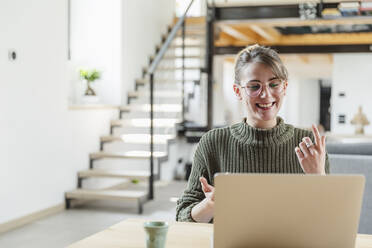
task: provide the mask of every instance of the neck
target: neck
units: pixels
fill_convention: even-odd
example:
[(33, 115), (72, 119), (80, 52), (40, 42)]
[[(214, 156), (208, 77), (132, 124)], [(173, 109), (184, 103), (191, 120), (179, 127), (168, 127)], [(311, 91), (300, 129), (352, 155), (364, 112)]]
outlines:
[(246, 123), (251, 126), (255, 128), (266, 129), (270, 129), (274, 128), (277, 124), (277, 118), (275, 117), (274, 119), (266, 121), (260, 120), (255, 120), (249, 117), (246, 118)]

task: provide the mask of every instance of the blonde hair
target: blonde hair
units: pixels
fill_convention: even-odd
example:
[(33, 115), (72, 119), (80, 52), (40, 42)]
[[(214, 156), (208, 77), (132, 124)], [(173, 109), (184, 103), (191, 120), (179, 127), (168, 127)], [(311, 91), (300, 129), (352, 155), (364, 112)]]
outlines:
[(247, 47), (239, 52), (236, 57), (235, 64), (235, 83), (240, 85), (240, 76), (241, 72), (248, 64), (256, 62), (264, 64), (270, 67), (275, 76), (282, 80), (287, 81), (288, 79), (288, 72), (281, 60), (277, 52), (273, 49), (256, 44)]

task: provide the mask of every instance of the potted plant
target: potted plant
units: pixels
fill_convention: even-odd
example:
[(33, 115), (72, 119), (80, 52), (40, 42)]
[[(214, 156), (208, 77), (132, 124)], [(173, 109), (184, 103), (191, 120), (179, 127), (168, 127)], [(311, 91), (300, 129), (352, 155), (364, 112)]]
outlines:
[(101, 73), (95, 69), (91, 70), (82, 70), (84, 69), (80, 70), (80, 76), (81, 78), (86, 80), (87, 84), (87, 88), (85, 92), (85, 96), (96, 96), (96, 94), (92, 87), (91, 88), (91, 83), (93, 83), (93, 82), (101, 77)]

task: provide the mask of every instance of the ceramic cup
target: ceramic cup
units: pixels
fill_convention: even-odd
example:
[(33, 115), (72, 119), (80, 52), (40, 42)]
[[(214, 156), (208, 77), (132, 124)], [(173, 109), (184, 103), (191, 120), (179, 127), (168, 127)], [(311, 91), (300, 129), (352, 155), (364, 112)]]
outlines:
[(165, 246), (166, 240), (166, 236), (168, 229), (168, 223), (166, 222), (156, 221), (152, 221), (150, 222), (145, 222), (144, 224), (144, 228), (146, 232), (146, 240), (147, 248), (164, 248)]

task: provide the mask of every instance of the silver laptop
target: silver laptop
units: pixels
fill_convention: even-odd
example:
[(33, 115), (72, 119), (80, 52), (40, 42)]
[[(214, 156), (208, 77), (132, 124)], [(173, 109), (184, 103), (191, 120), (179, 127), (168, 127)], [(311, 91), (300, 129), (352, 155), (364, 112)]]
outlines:
[(215, 191), (214, 234), (213, 242), (215, 248), (238, 248), (242, 247), (267, 248), (300, 248), (304, 247), (319, 248), (350, 248), (355, 247), (355, 241), (358, 228), (365, 178), (361, 175), (331, 175), (323, 176), (315, 175), (271, 174), (216, 174), (215, 179)]

